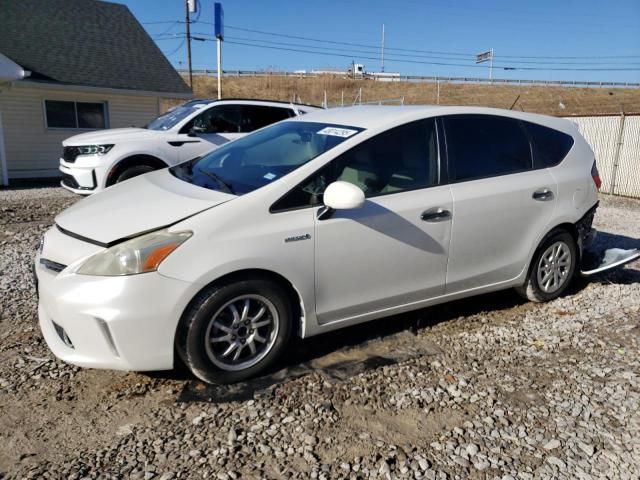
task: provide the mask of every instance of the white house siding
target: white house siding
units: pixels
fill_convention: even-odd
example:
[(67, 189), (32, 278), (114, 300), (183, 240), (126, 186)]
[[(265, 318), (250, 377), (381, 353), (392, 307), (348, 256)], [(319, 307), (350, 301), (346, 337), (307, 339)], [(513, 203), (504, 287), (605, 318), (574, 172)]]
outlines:
[(3, 121), (6, 156), (9, 178), (22, 178), (56, 176), (60, 174), (57, 169), (61, 150), (61, 142), (68, 137), (87, 131), (74, 129), (48, 129), (45, 125), (44, 100), (59, 100), (95, 102), (108, 102), (108, 124), (110, 128), (142, 126), (158, 115), (160, 100), (158, 96), (141, 95), (94, 91), (90, 93), (82, 91), (75, 91), (71, 87), (63, 89), (16, 85), (9, 87), (5, 85), (0, 86), (0, 109)]

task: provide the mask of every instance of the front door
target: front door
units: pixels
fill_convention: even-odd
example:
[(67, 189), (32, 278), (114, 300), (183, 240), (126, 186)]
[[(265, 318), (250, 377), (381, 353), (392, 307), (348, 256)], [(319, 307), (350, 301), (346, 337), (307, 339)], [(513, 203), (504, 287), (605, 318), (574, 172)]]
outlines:
[(422, 300), (442, 295), (444, 291), (451, 223), (450, 219), (422, 220), (423, 212), (431, 210), (435, 213), (439, 209), (452, 212), (451, 194), (448, 185), (400, 193), (368, 199), (362, 208), (346, 211), (338, 211), (329, 219), (315, 221), (315, 274), (317, 318), (320, 324)]
[(179, 136), (182, 143), (179, 147), (180, 161), (185, 161), (205, 154), (230, 141), (244, 135), (241, 133), (242, 123), (240, 105), (226, 104), (211, 107), (199, 114), (181, 128)]
[(440, 185), (438, 136), (434, 119), (427, 119), (401, 126), (366, 141), (337, 158), (320, 173), (323, 179), (312, 179), (311, 183), (328, 185), (333, 180), (349, 181), (364, 190), (366, 198), (363, 208), (335, 211), (329, 219), (315, 219), (315, 271), (316, 311), (319, 323), (343, 319), (427, 299), (444, 294), (451, 224), (452, 200), (449, 185)]

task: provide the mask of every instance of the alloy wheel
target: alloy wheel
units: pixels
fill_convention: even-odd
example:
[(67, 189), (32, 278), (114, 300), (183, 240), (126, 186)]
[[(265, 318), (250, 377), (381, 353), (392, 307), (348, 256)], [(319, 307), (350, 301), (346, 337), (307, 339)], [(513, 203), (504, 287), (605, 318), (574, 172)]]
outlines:
[(569, 247), (564, 241), (557, 241), (546, 249), (539, 260), (537, 272), (537, 279), (539, 287), (543, 292), (551, 294), (557, 291), (567, 282), (571, 269), (572, 255)]
[(263, 296), (254, 294), (247, 294), (235, 298), (223, 305), (212, 317), (207, 328), (205, 336), (205, 349), (210, 360), (218, 367), (224, 370), (233, 371), (246, 369), (258, 363), (269, 353), (278, 335), (279, 323), (278, 313), (273, 303)]

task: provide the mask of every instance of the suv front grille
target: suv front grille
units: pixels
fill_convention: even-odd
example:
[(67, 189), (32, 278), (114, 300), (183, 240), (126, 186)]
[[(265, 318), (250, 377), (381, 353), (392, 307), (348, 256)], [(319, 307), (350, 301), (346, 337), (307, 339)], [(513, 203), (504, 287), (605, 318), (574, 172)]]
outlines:
[(78, 147), (70, 146), (66, 146), (64, 147), (63, 148), (63, 152), (62, 157), (66, 162), (71, 163), (75, 162), (75, 161), (77, 157), (80, 153), (80, 151)]

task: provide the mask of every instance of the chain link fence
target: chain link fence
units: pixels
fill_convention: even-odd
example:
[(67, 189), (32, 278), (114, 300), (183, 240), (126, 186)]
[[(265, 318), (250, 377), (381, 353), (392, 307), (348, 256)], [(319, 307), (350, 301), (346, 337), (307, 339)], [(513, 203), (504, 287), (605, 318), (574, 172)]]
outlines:
[(623, 114), (619, 115), (609, 115), (564, 117), (577, 124), (580, 131), (590, 145), (595, 154), (602, 182), (601, 192), (612, 194), (640, 198), (640, 114)]

